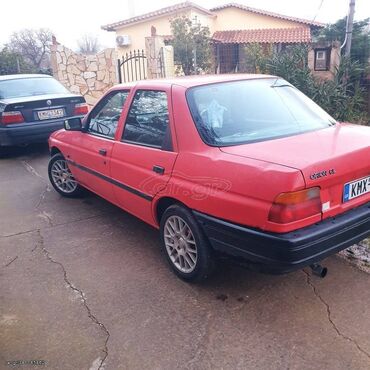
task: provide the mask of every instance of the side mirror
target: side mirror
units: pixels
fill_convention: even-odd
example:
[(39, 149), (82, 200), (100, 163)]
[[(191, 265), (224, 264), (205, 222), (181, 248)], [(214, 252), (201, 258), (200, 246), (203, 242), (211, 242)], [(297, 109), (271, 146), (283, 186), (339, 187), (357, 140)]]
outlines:
[(64, 121), (64, 129), (68, 131), (82, 131), (82, 123), (81, 118), (71, 118)]

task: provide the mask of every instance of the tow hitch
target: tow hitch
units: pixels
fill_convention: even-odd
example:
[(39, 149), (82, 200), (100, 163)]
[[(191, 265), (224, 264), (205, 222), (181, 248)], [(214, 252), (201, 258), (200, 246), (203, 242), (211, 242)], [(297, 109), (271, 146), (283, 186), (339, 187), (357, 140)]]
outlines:
[(322, 278), (323, 278), (327, 275), (328, 269), (325, 267), (324, 267), (317, 263), (313, 264), (311, 264), (310, 267), (311, 269), (313, 274), (318, 276)]

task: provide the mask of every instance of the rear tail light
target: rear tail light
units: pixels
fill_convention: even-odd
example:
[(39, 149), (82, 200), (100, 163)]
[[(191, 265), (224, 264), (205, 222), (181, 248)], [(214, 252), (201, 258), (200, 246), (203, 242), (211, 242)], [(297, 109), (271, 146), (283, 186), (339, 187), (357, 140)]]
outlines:
[(5, 124), (21, 123), (24, 122), (24, 118), (21, 112), (19, 111), (10, 111), (8, 112), (2, 112), (2, 114), (0, 116), (0, 123)]
[(84, 115), (88, 113), (88, 105), (85, 103), (78, 103), (80, 104), (76, 104), (74, 110), (74, 115)]
[(273, 222), (283, 224), (292, 222), (316, 215), (320, 215), (322, 210), (322, 203), (320, 197), (320, 188), (318, 187), (311, 188), (295, 192), (283, 193), (277, 196), (270, 210), (268, 219)]

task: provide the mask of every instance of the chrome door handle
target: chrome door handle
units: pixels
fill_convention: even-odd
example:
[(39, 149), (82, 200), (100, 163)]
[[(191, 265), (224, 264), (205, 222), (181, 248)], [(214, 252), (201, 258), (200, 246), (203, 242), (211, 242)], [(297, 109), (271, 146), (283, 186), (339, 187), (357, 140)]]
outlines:
[(103, 156), (106, 156), (107, 152), (107, 150), (105, 149), (99, 149), (99, 154)]

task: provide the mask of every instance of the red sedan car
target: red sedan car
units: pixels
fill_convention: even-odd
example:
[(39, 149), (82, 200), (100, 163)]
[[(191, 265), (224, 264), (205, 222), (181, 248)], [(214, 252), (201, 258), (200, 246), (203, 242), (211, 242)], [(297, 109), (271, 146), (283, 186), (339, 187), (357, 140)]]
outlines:
[(226, 255), (266, 272), (284, 273), (310, 265), (367, 237), (370, 233), (370, 127), (338, 123), (318, 106), (290, 84), (278, 77), (262, 75), (228, 75), (145, 81), (114, 87), (102, 98), (84, 119), (70, 119), (65, 122), (65, 129), (54, 133), (49, 140), (51, 154), (49, 178), (56, 191), (67, 197), (74, 197), (86, 188), (159, 229), (164, 253), (176, 274), (185, 280), (198, 281), (210, 275), (217, 257)]

